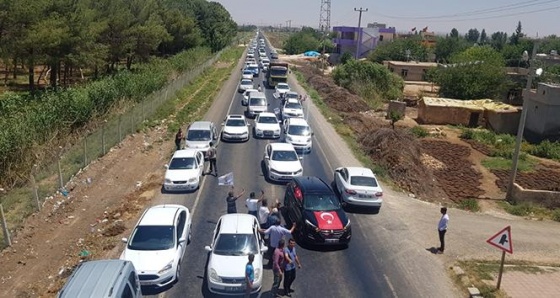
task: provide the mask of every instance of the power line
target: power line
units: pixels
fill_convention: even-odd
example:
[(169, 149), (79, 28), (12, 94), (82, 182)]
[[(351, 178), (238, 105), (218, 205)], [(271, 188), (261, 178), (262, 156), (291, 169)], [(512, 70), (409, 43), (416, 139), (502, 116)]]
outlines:
[(519, 12), (515, 13), (498, 15), (481, 17), (471, 18), (456, 19), (448, 20), (439, 20), (437, 19), (429, 21), (431, 22), (454, 22), (467, 21), (480, 20), (497, 18), (501, 18), (513, 16), (523, 15), (541, 12), (559, 9), (560, 7), (560, 6), (553, 6), (555, 7), (550, 7), (536, 10)]
[[(496, 12), (501, 12), (511, 10), (516, 10), (522, 8), (536, 6), (560, 1), (560, 0), (544, 0), (546, 1), (538, 0), (529, 0), (531, 1), (526, 1), (484, 9), (479, 9), (460, 13), (439, 15), (429, 16), (413, 17), (409, 16), (395, 16), (376, 13), (377, 14), (384, 17), (396, 19), (407, 19), (414, 20), (433, 19), (450, 18), (459, 17), (463, 17), (480, 14), (486, 14)], [(526, 13), (525, 11), (521, 13)]]

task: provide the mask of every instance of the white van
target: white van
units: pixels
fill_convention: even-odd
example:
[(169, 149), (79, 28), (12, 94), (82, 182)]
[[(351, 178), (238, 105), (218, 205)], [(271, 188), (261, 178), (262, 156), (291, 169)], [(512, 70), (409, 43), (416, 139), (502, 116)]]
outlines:
[(142, 297), (138, 276), (133, 265), (130, 261), (120, 260), (98, 260), (81, 263), (72, 273), (64, 286), (57, 295), (57, 298), (95, 298), (99, 297), (114, 298), (128, 297), (133, 298)]
[(254, 117), (259, 113), (268, 111), (268, 102), (266, 96), (263, 92), (251, 92), (247, 101), (247, 105), (246, 116), (249, 117)]

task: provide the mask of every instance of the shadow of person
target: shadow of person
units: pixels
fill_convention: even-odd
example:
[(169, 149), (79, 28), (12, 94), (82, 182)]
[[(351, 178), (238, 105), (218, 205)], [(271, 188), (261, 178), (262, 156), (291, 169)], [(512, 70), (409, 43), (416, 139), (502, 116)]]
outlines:
[(438, 254), (438, 248), (436, 247), (429, 247), (431, 248), (427, 248), (425, 249), (433, 254)]

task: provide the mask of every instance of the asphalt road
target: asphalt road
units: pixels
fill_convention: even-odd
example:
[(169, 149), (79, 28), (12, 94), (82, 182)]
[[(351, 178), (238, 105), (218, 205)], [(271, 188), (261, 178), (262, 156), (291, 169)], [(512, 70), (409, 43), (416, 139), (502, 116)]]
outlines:
[[(312, 249), (297, 247), (303, 267), (299, 271), (293, 286), (293, 297), (448, 297), (455, 296), (452, 291), (439, 285), (433, 278), (446, 279), (445, 273), (416, 272), (414, 262), (423, 263), (421, 251), (402, 250), (401, 245), (406, 244), (406, 227), (390, 207), (387, 215), (382, 207), (381, 214), (349, 214), (353, 228), (352, 243), (345, 249)], [(181, 281), (161, 293), (151, 293), (155, 297), (215, 297), (206, 290), (205, 271), (208, 254), (203, 247), (210, 244), (217, 219), (226, 212), (225, 196), (230, 187), (218, 185), (217, 178), (209, 175), (204, 177), (199, 191), (187, 194), (160, 194), (153, 204), (178, 203), (186, 206), (192, 211), (192, 242), (187, 248), (182, 264)], [(283, 202), (284, 186), (265, 182), (261, 166), (265, 144), (279, 140), (263, 140), (251, 138), (247, 143), (219, 143), (217, 164), (220, 175), (230, 172), (234, 173), (236, 192), (244, 188), (247, 193), (263, 189), (269, 201), (277, 199)], [(337, 142), (341, 141), (332, 137), (333, 131), (315, 108), (306, 102), (304, 106), (309, 123), (315, 132), (313, 150), (302, 159), (304, 175), (317, 176), (330, 183), (334, 166), (340, 166), (342, 160)], [(226, 115), (243, 113), (245, 107), (241, 106), (241, 95), (235, 91), (241, 74), (235, 70), (224, 86), (204, 119), (212, 121), (219, 127)], [(268, 297), (273, 277), (270, 269), (265, 269), (263, 277), (263, 288), (259, 296)], [(273, 98), (273, 90), (264, 89), (271, 105), (269, 111), (279, 106), (280, 101)], [(244, 198), (237, 201), (238, 212), (246, 212)], [(242, 67), (243, 58), (239, 63), (237, 69)]]

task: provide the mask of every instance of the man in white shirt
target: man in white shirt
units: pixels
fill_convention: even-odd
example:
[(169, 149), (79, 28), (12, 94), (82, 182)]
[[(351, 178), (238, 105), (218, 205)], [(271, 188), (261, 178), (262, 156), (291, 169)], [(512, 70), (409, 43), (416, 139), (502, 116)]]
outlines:
[(266, 199), (263, 199), (261, 202), (261, 206), (258, 210), (258, 218), (261, 228), (265, 229), (268, 228), (267, 222), (268, 224), (268, 219), (270, 212), (269, 207), (268, 209), (268, 204)]
[(438, 224), (438, 231), (440, 243), (440, 247), (438, 249), (438, 253), (442, 254), (444, 252), (445, 246), (445, 234), (447, 230), (448, 227), (449, 217), (447, 213), (447, 207), (443, 207), (439, 210), (442, 215)]
[(248, 210), (248, 213), (256, 217), (258, 217), (259, 202), (263, 201), (264, 196), (264, 192), (265, 191), (261, 190), (261, 194), (259, 198), (255, 198), (255, 193), (253, 192), (250, 193), (250, 197), (246, 199), (246, 206)]

